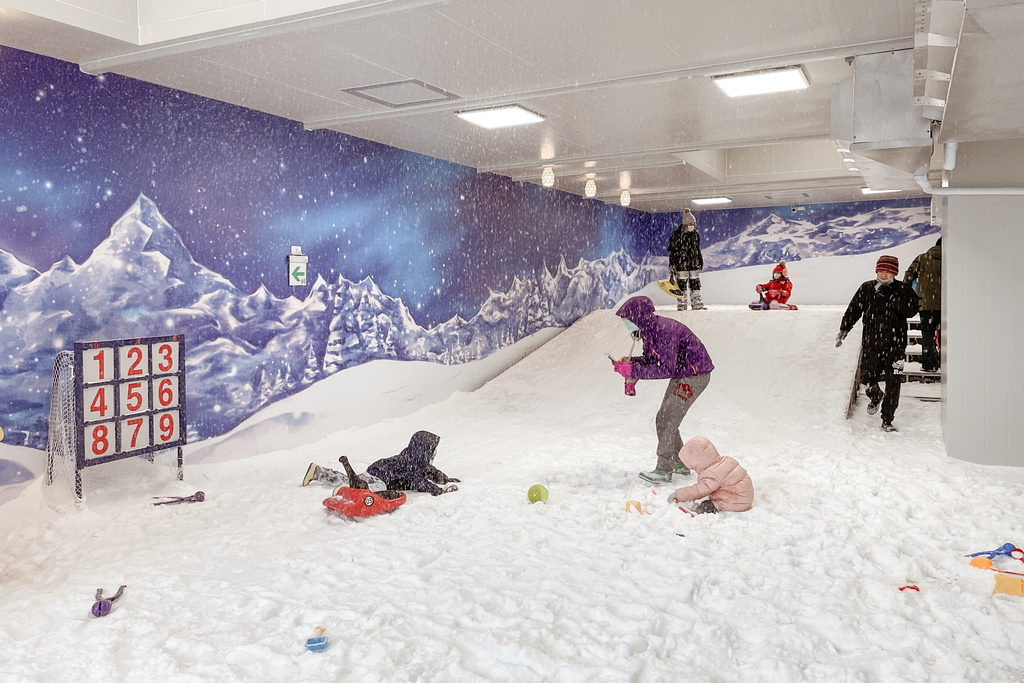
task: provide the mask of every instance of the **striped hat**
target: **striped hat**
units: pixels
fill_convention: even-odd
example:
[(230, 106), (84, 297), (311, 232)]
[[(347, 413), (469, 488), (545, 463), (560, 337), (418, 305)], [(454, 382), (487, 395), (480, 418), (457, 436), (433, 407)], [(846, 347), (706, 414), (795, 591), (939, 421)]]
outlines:
[(897, 257), (889, 255), (882, 255), (876, 263), (876, 272), (881, 271), (890, 273), (894, 276), (898, 274), (899, 270), (899, 263)]

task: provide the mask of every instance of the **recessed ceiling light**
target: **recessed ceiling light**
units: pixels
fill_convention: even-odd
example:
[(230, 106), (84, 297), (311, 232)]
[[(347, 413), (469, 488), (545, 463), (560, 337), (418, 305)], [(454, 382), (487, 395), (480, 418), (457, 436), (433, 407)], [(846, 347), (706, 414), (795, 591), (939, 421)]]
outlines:
[(844, 147), (841, 147), (837, 148), (837, 151), (842, 154), (848, 154), (850, 153), (850, 149)]
[(856, 163), (856, 159), (849, 157), (844, 157), (842, 162), (849, 163)]
[(491, 129), (536, 123), (545, 120), (543, 116), (527, 110), (517, 105), (510, 105), (501, 107), (455, 112), (458, 117), (471, 123), (487, 129)]
[(631, 200), (631, 196), (628, 190), (623, 190), (620, 194), (620, 202), (621, 206), (626, 207), (630, 206)]
[(729, 98), (789, 91), (807, 88), (809, 84), (800, 66), (795, 66), (754, 72), (740, 73), (717, 76), (712, 76), (713, 81)]
[(595, 197), (597, 193), (596, 187), (596, 183), (594, 179), (587, 179), (585, 185), (585, 196), (589, 198)]
[(859, 168), (853, 167), (848, 167), (848, 171), (853, 172), (859, 172)]
[(894, 193), (901, 192), (901, 189), (883, 190), (875, 190), (864, 187), (866, 188), (861, 188), (862, 194), (867, 195), (885, 193)]
[(555, 181), (555, 177), (554, 172), (552, 167), (545, 167), (542, 172), (542, 185), (545, 187), (553, 187)]
[(706, 198), (696, 199), (692, 200), (694, 204), (701, 205), (708, 205), (725, 204), (733, 202), (730, 198), (726, 197), (714, 197), (712, 198)]

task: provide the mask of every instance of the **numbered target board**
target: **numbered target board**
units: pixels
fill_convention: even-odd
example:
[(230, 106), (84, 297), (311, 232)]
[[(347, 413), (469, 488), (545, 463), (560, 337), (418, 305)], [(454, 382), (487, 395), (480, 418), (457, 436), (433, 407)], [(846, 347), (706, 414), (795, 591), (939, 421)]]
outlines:
[(77, 437), (77, 464), (79, 469), (132, 456), (183, 446), (186, 441), (185, 345), (183, 334), (161, 337), (75, 343), (75, 367), (78, 398)]

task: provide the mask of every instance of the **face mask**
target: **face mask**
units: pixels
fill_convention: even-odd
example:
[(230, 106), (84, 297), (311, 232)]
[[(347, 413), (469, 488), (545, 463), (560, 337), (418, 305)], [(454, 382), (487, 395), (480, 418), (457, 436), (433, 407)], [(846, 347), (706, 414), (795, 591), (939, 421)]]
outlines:
[(625, 327), (631, 332), (639, 332), (639, 328), (634, 323), (629, 320), (624, 320)]
[(780, 272), (776, 272), (772, 275), (775, 279), (779, 279), (782, 275)]

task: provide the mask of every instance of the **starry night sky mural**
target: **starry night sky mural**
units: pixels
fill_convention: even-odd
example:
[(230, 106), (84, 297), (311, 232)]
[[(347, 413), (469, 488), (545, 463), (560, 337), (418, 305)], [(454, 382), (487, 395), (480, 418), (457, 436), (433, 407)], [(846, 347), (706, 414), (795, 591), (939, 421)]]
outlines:
[[(378, 359), (463, 363), (476, 360), (546, 327), (565, 327), (595, 309), (608, 307), (666, 273), (666, 242), (680, 215), (653, 215), (602, 203), (329, 131), (306, 131), (296, 122), (113, 75), (86, 76), (74, 64), (0, 47), (0, 359), (0, 421), (8, 443), (45, 448), (51, 371), (55, 357), (78, 341), (183, 334), (187, 340), (189, 440), (222, 434), (263, 407), (341, 370)], [(696, 212), (710, 268), (772, 262), (781, 252), (794, 259), (869, 250), (929, 233), (927, 201), (889, 201), (813, 206), (790, 219), (789, 208)], [(310, 256), (308, 285), (292, 289), (287, 284), (285, 258), (293, 244)]]
[(300, 123), (114, 75), (90, 77), (71, 64), (3, 47), (0, 51), (0, 113), (0, 247), (41, 271), (68, 255), (80, 263), (141, 192), (154, 201), (199, 261), (249, 293), (262, 283), (277, 297), (289, 295), (282, 259), (294, 243), (311, 255), (310, 273), (330, 281), (341, 275), (357, 281), (369, 275), (390, 294), (404, 299), (422, 325), (474, 314), (492, 288), (497, 288), (563, 254), (568, 261), (595, 258), (623, 246), (628, 225), (648, 220), (643, 214), (487, 174), (465, 167), (328, 131), (305, 131)]

